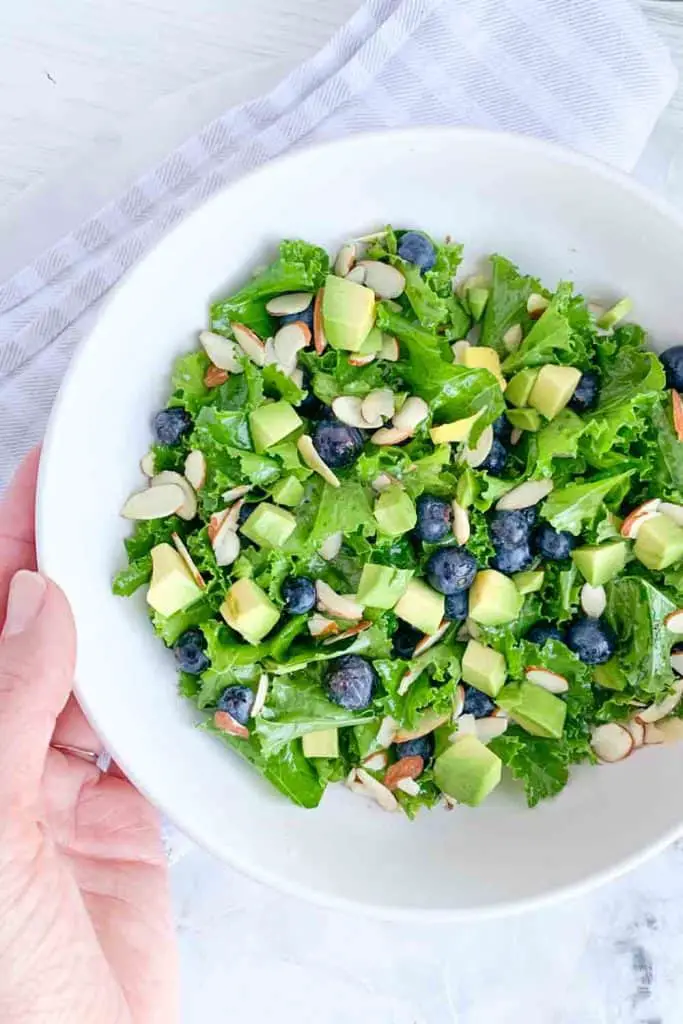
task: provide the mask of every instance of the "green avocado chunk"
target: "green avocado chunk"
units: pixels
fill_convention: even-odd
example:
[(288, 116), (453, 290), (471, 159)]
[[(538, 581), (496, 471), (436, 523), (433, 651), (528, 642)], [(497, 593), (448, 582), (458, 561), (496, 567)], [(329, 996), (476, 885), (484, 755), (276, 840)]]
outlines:
[(479, 805), (501, 781), (502, 763), (498, 757), (475, 737), (467, 735), (455, 742), (438, 756), (434, 765), (434, 779), (438, 787), (445, 793), (457, 801), (474, 807)]
[(483, 570), (478, 573), (469, 592), (469, 615), (474, 621), (489, 626), (502, 625), (517, 620), (523, 604), (523, 598), (512, 579), (495, 570)]
[(663, 570), (683, 558), (683, 529), (667, 516), (659, 514), (647, 520), (641, 525), (636, 538), (634, 552), (639, 561), (651, 570)]
[(257, 408), (249, 414), (249, 424), (255, 450), (260, 453), (282, 440), (302, 425), (302, 421), (292, 406), (288, 402), (284, 401), (270, 402)]
[(230, 587), (220, 608), (220, 613), (229, 626), (244, 637), (249, 643), (256, 644), (270, 631), (280, 618), (279, 610), (260, 587), (249, 578), (243, 578), (238, 580)]
[(628, 545), (626, 541), (615, 541), (601, 545), (584, 546), (574, 549), (571, 556), (577, 567), (587, 582), (593, 586), (603, 585), (615, 576), (624, 568), (628, 552)]
[(534, 736), (558, 739), (562, 736), (566, 714), (566, 704), (558, 697), (541, 687), (531, 683), (523, 683), (505, 686), (497, 697), (498, 706), (509, 712), (510, 717), (521, 727)]
[(392, 609), (404, 593), (413, 574), (412, 570), (395, 569), (389, 566), (367, 563), (363, 567), (357, 591), (357, 600), (362, 606), (386, 610)]
[(540, 368), (539, 372), (528, 398), (528, 405), (538, 410), (542, 415), (551, 420), (565, 407), (571, 398), (581, 377), (581, 371), (571, 366), (561, 366), (546, 364)]
[(392, 537), (399, 536), (413, 529), (417, 520), (415, 505), (409, 495), (398, 485), (394, 484), (381, 493), (375, 502), (374, 515), (381, 532), (386, 535)]
[(397, 616), (424, 633), (431, 635), (436, 633), (443, 619), (445, 607), (445, 597), (420, 580), (411, 579), (404, 593), (394, 607), (394, 611)]
[(507, 668), (504, 656), (491, 648), (485, 646), (474, 639), (470, 639), (463, 655), (461, 668), (463, 680), (494, 699), (503, 687), (507, 676)]
[(505, 392), (505, 397), (508, 402), (517, 407), (526, 407), (533, 387), (539, 374), (538, 368), (526, 368), (521, 370), (512, 377)]
[(514, 427), (531, 432), (536, 432), (541, 428), (542, 424), (541, 416), (536, 409), (528, 408), (520, 408), (516, 409), (509, 409), (506, 414), (509, 421)]
[(339, 756), (338, 728), (331, 728), (329, 729), (306, 733), (302, 737), (302, 745), (304, 756), (308, 758), (335, 758)]
[(536, 592), (542, 588), (545, 574), (543, 570), (530, 570), (515, 574), (512, 578), (520, 594), (524, 595)]
[(290, 507), (295, 507), (300, 503), (304, 495), (304, 488), (302, 483), (294, 476), (288, 476), (276, 482), (272, 490), (272, 499), (278, 504)]
[(261, 547), (274, 548), (282, 548), (296, 527), (296, 519), (292, 514), (284, 509), (266, 502), (260, 502), (241, 528), (242, 533)]
[(373, 327), (375, 314), (375, 296), (372, 290), (362, 285), (334, 275), (329, 275), (325, 282), (322, 306), (323, 325), (325, 336), (333, 348), (354, 352), (359, 350)]
[(490, 294), (489, 289), (484, 287), (474, 287), (467, 290), (467, 301), (474, 320), (478, 322), (482, 316)]

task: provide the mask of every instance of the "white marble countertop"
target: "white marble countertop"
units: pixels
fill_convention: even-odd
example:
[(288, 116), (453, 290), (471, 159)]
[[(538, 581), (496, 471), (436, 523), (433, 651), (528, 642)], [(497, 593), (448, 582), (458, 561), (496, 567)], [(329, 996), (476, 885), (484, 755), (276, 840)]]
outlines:
[[(683, 842), (625, 878), (587, 896), (537, 913), (478, 925), (425, 927), (377, 923), (318, 909), (258, 886), (192, 847), (173, 869), (173, 889), (182, 955), (185, 1023), (319, 1024), (658, 1024), (679, 1022), (683, 998)], [(356, 0), (182, 0), (23, 0), (0, 10), (0, 238), (21, 238), (20, 225), (29, 212), (50, 205), (57, 231), (59, 182), (75, 174), (84, 180), (79, 207), (59, 211), (73, 223), (93, 203), (118, 192), (145, 165), (232, 103), (258, 93), (317, 50), (360, 3)], [(677, 202), (683, 203), (683, 92), (681, 88), (659, 126), (641, 171)], [(648, 0), (642, 5), (671, 48), (683, 76), (683, 1)], [(0, 249), (0, 278), (17, 253)]]

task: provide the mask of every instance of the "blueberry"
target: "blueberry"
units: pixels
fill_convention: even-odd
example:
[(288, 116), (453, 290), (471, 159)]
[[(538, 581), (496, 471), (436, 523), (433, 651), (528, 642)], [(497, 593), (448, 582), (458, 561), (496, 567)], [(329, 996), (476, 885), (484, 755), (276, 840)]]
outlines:
[(501, 414), (492, 424), (494, 437), (501, 441), (504, 444), (508, 443), (510, 439), (512, 430), (512, 425), (505, 414)]
[(407, 231), (401, 236), (398, 246), (398, 255), (407, 262), (415, 264), (423, 272), (432, 268), (436, 261), (436, 250), (428, 236), (421, 232), (415, 231)]
[(575, 537), (567, 531), (557, 531), (550, 525), (545, 523), (538, 526), (534, 532), (533, 537), (534, 547), (537, 553), (547, 560), (558, 561), (569, 558), (571, 553), (577, 542)]
[(241, 725), (246, 726), (254, 703), (255, 695), (248, 686), (236, 684), (226, 688), (219, 699), (217, 705), (218, 709), (229, 713), (233, 719)]
[(559, 628), (554, 625), (543, 623), (537, 623), (529, 629), (526, 635), (526, 639), (531, 642), (541, 646), (549, 639), (563, 641), (563, 636)]
[(513, 574), (528, 569), (533, 563), (533, 556), (527, 542), (523, 542), (513, 547), (497, 547), (495, 557), (491, 561), (491, 567), (500, 572), (506, 574)]
[(413, 657), (415, 649), (419, 641), (423, 638), (424, 634), (407, 623), (400, 622), (392, 637), (392, 642), (393, 652), (395, 656), (402, 659), (409, 660)]
[(454, 592), (446, 597), (445, 606), (445, 618), (451, 621), (464, 621), (468, 615), (468, 594), (466, 590), (461, 589)]
[(407, 757), (418, 756), (422, 757), (426, 766), (434, 756), (435, 742), (433, 732), (418, 738), (401, 742), (395, 744), (396, 758), (400, 760)]
[(159, 411), (154, 418), (153, 425), (156, 438), (160, 444), (169, 445), (177, 445), (192, 429), (193, 423), (192, 418), (186, 410), (179, 406), (176, 406)]
[(299, 322), (306, 324), (311, 332), (313, 332), (314, 326), (314, 304), (312, 296), (311, 301), (306, 309), (300, 312), (291, 314), (287, 314), (278, 318), (280, 326), (285, 326), (292, 323)]
[(363, 434), (360, 430), (342, 423), (335, 418), (320, 421), (316, 426), (312, 436), (313, 444), (321, 458), (329, 468), (336, 468), (349, 466), (356, 461), (362, 450), (364, 442)]
[(371, 704), (377, 681), (377, 676), (370, 662), (357, 655), (344, 655), (335, 661), (330, 672), (327, 677), (326, 682), (331, 700), (348, 710), (364, 710)]
[(416, 512), (417, 516), (416, 533), (421, 540), (429, 542), (437, 542), (447, 536), (451, 532), (452, 510), (450, 503), (438, 497), (424, 493), (416, 499)]
[(286, 610), (292, 614), (302, 614), (312, 610), (316, 603), (316, 590), (314, 582), (309, 577), (287, 577), (282, 586), (282, 597), (285, 603)]
[(465, 696), (463, 708), (463, 713), (472, 715), (476, 718), (482, 718), (487, 717), (492, 713), (495, 708), (495, 703), (490, 697), (474, 687), (469, 685), (465, 687)]
[(597, 374), (589, 371), (582, 374), (572, 397), (568, 403), (568, 407), (578, 412), (586, 411), (594, 408), (597, 404), (599, 393), (599, 379)]
[(199, 675), (209, 667), (210, 661), (205, 652), (206, 640), (202, 631), (196, 627), (183, 632), (176, 642), (173, 649), (176, 660), (181, 670), (190, 674)]
[(494, 547), (503, 546), (512, 546), (524, 542), (528, 543), (531, 529), (535, 520), (535, 509), (525, 509), (523, 510), (499, 511), (494, 514), (490, 523), (490, 533)]
[(456, 547), (447, 547), (434, 552), (429, 558), (426, 565), (426, 575), (431, 586), (438, 591), (446, 595), (452, 594), (459, 590), (467, 590), (474, 580), (477, 570), (477, 563), (473, 555), (465, 549)]
[(677, 391), (683, 391), (683, 345), (678, 345), (672, 347), (661, 353), (659, 357), (665, 370), (667, 387)]
[(237, 523), (238, 527), (243, 525), (257, 507), (258, 503), (256, 502), (245, 502), (240, 506)]
[(488, 455), (478, 468), (485, 471), (494, 476), (500, 476), (504, 469), (507, 458), (507, 451), (503, 443), (499, 439), (494, 437), (490, 451)]
[(602, 620), (584, 617), (574, 620), (567, 629), (566, 644), (585, 663), (591, 665), (603, 664), (609, 660), (614, 653), (617, 641), (614, 632), (608, 624)]

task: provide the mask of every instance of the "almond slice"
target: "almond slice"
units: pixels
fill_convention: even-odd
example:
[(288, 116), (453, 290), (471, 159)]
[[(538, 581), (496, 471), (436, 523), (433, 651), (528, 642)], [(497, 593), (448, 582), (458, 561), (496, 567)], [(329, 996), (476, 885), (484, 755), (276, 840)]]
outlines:
[(265, 344), (251, 329), (242, 324), (236, 323), (231, 323), (231, 327), (237, 343), (250, 360), (260, 367), (265, 366)]
[[(265, 343), (264, 352), (264, 366), (274, 365), (278, 366), (278, 356), (275, 350), (274, 339), (272, 338), (268, 338)], [(285, 368), (283, 372), (287, 372)]]
[(563, 676), (555, 672), (541, 667), (531, 666), (526, 669), (525, 674), (528, 682), (532, 683), (541, 687), (551, 693), (557, 694), (567, 692), (569, 688), (568, 680)]
[(364, 267), (360, 266), (355, 266), (346, 274), (346, 279), (354, 283), (361, 285), (365, 285), (366, 275), (366, 271)]
[(620, 532), (621, 536), (628, 539), (635, 539), (643, 523), (657, 514), (659, 507), (661, 503), (659, 499), (650, 499), (639, 506), (630, 512), (621, 525)]
[(380, 772), (386, 769), (388, 761), (388, 757), (385, 751), (379, 751), (370, 755), (363, 761), (362, 765), (366, 770)]
[(465, 620), (465, 624), (467, 628), (469, 637), (473, 639), (479, 639), (481, 635), (481, 631), (478, 624), (475, 620), (469, 617)]
[(419, 784), (416, 780), (409, 778), (405, 778), (398, 781), (396, 788), (407, 795), (414, 797), (419, 796), (421, 792), (421, 788)]
[(591, 736), (591, 747), (598, 758), (605, 763), (612, 763), (622, 760), (630, 754), (633, 748), (634, 742), (629, 730), (616, 723), (607, 723), (593, 728)]
[(314, 347), (317, 354), (322, 355), (327, 347), (327, 340), (325, 336), (323, 325), (322, 308), (324, 290), (322, 287), (317, 293), (314, 302)]
[(177, 485), (183, 492), (183, 502), (181, 506), (177, 511), (178, 516), (188, 521), (194, 519), (197, 513), (197, 500), (194, 490), (186, 478), (180, 474), (173, 471), (163, 471), (153, 477), (151, 481), (151, 488), (173, 484)]
[(354, 791), (359, 792), (373, 800), (383, 809), (390, 812), (396, 811), (399, 807), (397, 800), (391, 792), (368, 772), (362, 768), (356, 768), (353, 780), (355, 784)]
[(239, 555), (241, 546), (241, 542), (228, 513), (223, 521), (212, 542), (212, 547), (217, 564), (224, 567), (233, 564)]
[(446, 794), (442, 792), (442, 797), (445, 809), (448, 811), (453, 811), (458, 805), (458, 801)]
[(425, 634), (417, 644), (414, 651), (413, 658), (418, 657), (439, 642), (450, 626), (450, 620), (444, 619), (441, 623), (436, 632), (432, 634)]
[(643, 746), (645, 734), (645, 726), (638, 718), (634, 718), (623, 724), (630, 734), (633, 740), (634, 749)]
[(146, 490), (132, 494), (121, 509), (121, 515), (125, 518), (136, 521), (153, 520), (167, 517), (174, 514), (178, 514), (185, 501), (184, 491), (176, 483), (170, 483), (162, 487), (151, 487)]
[(683, 719), (672, 717), (661, 721), (657, 723), (657, 730), (662, 734), (664, 743), (669, 743), (680, 742), (683, 738)]
[(533, 293), (529, 295), (527, 302), (527, 312), (533, 320), (538, 319), (550, 304), (550, 300), (537, 293)]
[(394, 742), (405, 742), (410, 740), (417, 739), (432, 732), (448, 721), (450, 716), (449, 714), (437, 715), (430, 713), (424, 715), (420, 724), (413, 729), (407, 729), (399, 727), (394, 736)]
[(356, 246), (352, 243), (346, 243), (340, 248), (337, 254), (334, 265), (334, 274), (340, 277), (346, 277), (351, 271), (355, 263), (356, 257)]
[(482, 744), (486, 745), (496, 738), (504, 734), (508, 726), (508, 719), (501, 717), (488, 716), (487, 718), (475, 719), (476, 736)]
[(366, 272), (364, 285), (374, 291), (376, 296), (381, 299), (396, 299), (404, 292), (406, 283), (404, 275), (397, 269), (389, 264), (371, 260), (361, 260), (357, 265), (364, 268)]
[(219, 531), (226, 519), (230, 511), (229, 507), (222, 510), (211, 515), (207, 529), (208, 539), (212, 544)]
[(552, 480), (545, 479), (528, 481), (513, 488), (501, 497), (494, 507), (498, 510), (518, 510), (534, 506), (547, 497), (552, 491), (554, 486)]
[(260, 675), (251, 712), (251, 717), (254, 718), (258, 716), (264, 708), (268, 693), (270, 683), (268, 675), (264, 673)]
[(494, 436), (492, 426), (486, 426), (482, 432), (474, 448), (465, 447), (462, 455), (463, 459), (470, 467), (475, 468), (479, 467), (488, 457), (492, 449)]
[(144, 475), (151, 479), (155, 473), (154, 465), (155, 463), (155, 457), (153, 452), (147, 452), (142, 458), (140, 462), (140, 468)]
[(228, 372), (212, 365), (207, 368), (203, 381), (207, 388), (212, 389), (220, 386), (226, 382), (229, 378)]
[(197, 449), (190, 452), (185, 460), (184, 473), (185, 477), (196, 492), (204, 486), (206, 478), (207, 467), (205, 457), (202, 451)]
[(403, 431), (408, 430), (411, 434), (429, 417), (429, 407), (425, 400), (417, 396), (412, 396), (407, 398), (400, 410), (393, 417), (393, 426), (398, 430)]
[(292, 371), (289, 375), (291, 379), (297, 386), (301, 391), (305, 390), (304, 385), (304, 373), (302, 369), (297, 367)]
[(329, 561), (333, 560), (339, 553), (343, 542), (343, 534), (339, 531), (328, 536), (319, 549), (318, 553), (324, 560)]
[(415, 779), (424, 771), (424, 759), (418, 755), (414, 755), (400, 759), (390, 766), (385, 775), (384, 780), (384, 785), (390, 790), (394, 790), (401, 780), (410, 779)]
[(339, 633), (338, 635), (332, 636), (323, 641), (324, 645), (328, 646), (350, 638), (370, 628), (373, 623), (369, 620), (361, 620), (361, 621)]
[(464, 365), (466, 351), (470, 348), (470, 342), (465, 339), (461, 339), (461, 340), (454, 342), (451, 347), (453, 354), (453, 363), (460, 365)]
[(400, 353), (398, 341), (395, 337), (389, 335), (383, 334), (382, 339), (382, 345), (378, 357), (384, 360), (393, 362), (398, 361)]
[(395, 427), (382, 427), (373, 433), (370, 438), (371, 442), (378, 446), (385, 446), (398, 445), (407, 440), (412, 436), (411, 432), (406, 430), (400, 430)]
[(332, 409), (336, 417), (342, 422), (350, 426), (361, 429), (367, 429), (370, 425), (366, 421), (362, 413), (362, 399), (356, 396), (345, 396), (339, 396), (332, 401)]
[(683, 650), (679, 649), (673, 649), (671, 653), (670, 662), (672, 668), (675, 673), (680, 676), (683, 676)]
[(249, 730), (244, 726), (239, 723), (226, 711), (216, 711), (214, 715), (214, 726), (221, 731), (234, 736), (246, 739), (249, 738)]
[(606, 606), (606, 592), (604, 586), (600, 585), (595, 587), (585, 582), (581, 590), (580, 597), (581, 606), (586, 615), (590, 618), (599, 618), (605, 610)]
[(174, 531), (171, 536), (175, 547), (180, 555), (193, 578), (196, 584), (202, 589), (206, 589), (206, 584), (203, 578), (199, 572), (188, 550), (180, 536)]
[(502, 336), (502, 342), (507, 351), (510, 352), (515, 351), (521, 343), (523, 335), (521, 325), (518, 323), (511, 326)]
[(522, 438), (524, 431), (520, 428), (516, 427), (512, 429), (510, 436), (510, 443), (512, 446), (516, 446)]
[(674, 427), (678, 440), (683, 442), (683, 400), (677, 391), (672, 390), (671, 394), (672, 398), (672, 411)]
[(381, 473), (371, 481), (371, 488), (377, 493), (381, 493), (386, 490), (392, 485), (399, 484), (399, 479), (390, 474), (386, 473)]
[(457, 684), (455, 691), (454, 707), (453, 708), (452, 721), (454, 722), (462, 715), (465, 701), (465, 690), (463, 684)]
[(674, 685), (672, 693), (659, 703), (651, 705), (643, 710), (639, 711), (637, 717), (643, 724), (656, 722), (670, 714), (677, 706), (683, 696), (683, 680), (678, 680)]
[(452, 531), (458, 545), (462, 546), (466, 544), (470, 537), (470, 521), (468, 511), (459, 504), (456, 499), (452, 503), (453, 518)]
[(303, 312), (308, 309), (314, 298), (313, 293), (303, 292), (297, 292), (295, 293), (287, 293), (270, 299), (266, 304), (266, 309), (269, 314), (277, 317), (294, 315)]
[(385, 716), (382, 720), (376, 738), (376, 742), (380, 747), (385, 748), (389, 747), (394, 742), (398, 729), (398, 723), (392, 716)]
[(223, 492), (222, 497), (226, 502), (231, 502), (244, 496), (252, 489), (250, 485), (238, 485)]
[(644, 745), (655, 745), (664, 743), (665, 739), (665, 734), (659, 727), (653, 723), (646, 723), (644, 727)]
[(374, 361), (376, 357), (376, 353), (371, 353), (363, 355), (356, 353), (349, 354), (348, 359), (349, 364), (355, 367), (362, 367), (368, 365)]
[(298, 321), (280, 328), (274, 336), (273, 343), (278, 362), (284, 367), (288, 367), (292, 364), (291, 369), (295, 367), (298, 352), (309, 345), (311, 340), (311, 331), (305, 323)]
[(395, 411), (395, 399), (394, 394), (389, 388), (372, 390), (361, 402), (361, 414), (368, 427), (376, 429), (382, 426), (384, 421), (391, 418)]
[(462, 739), (466, 736), (477, 736), (477, 721), (472, 714), (467, 713), (460, 715), (456, 723), (457, 729), (449, 737), (449, 742), (456, 742)]
[(669, 631), (677, 635), (683, 634), (683, 609), (679, 609), (668, 614), (664, 619), (664, 623)]
[(319, 610), (333, 617), (348, 620), (361, 620), (363, 613), (363, 607), (351, 598), (339, 594), (322, 580), (317, 580), (315, 585)]
[(674, 521), (678, 525), (683, 526), (683, 506), (667, 502), (661, 502), (659, 506), (659, 513)]
[(199, 336), (199, 340), (207, 355), (214, 367), (225, 372), (239, 374), (243, 372), (243, 367), (237, 345), (230, 339), (211, 331), (202, 331)]
[(340, 481), (333, 472), (324, 462), (317, 451), (310, 436), (304, 434), (299, 437), (297, 441), (297, 448), (305, 464), (311, 469), (316, 472), (327, 482), (332, 486), (336, 488), (340, 487)]
[(307, 624), (310, 635), (316, 638), (329, 636), (340, 632), (338, 625), (333, 621), (321, 615), (314, 614), (310, 616)]

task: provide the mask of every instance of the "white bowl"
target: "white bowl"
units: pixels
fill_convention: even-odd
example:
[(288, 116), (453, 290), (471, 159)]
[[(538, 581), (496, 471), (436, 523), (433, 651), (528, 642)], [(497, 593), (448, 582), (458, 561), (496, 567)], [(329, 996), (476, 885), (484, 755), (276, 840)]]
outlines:
[(588, 296), (633, 297), (635, 318), (648, 327), (659, 348), (680, 340), (683, 223), (666, 206), (629, 179), (577, 155), (532, 140), (470, 130), (436, 128), (355, 137), (297, 153), (270, 164), (228, 188), (188, 218), (141, 261), (114, 294), (72, 366), (53, 413), (42, 460), (38, 509), (39, 556), (42, 567), (63, 587), (72, 603), (79, 631), (77, 693), (90, 719), (128, 775), (181, 829), (225, 861), (263, 881), (319, 902), (389, 917), (453, 920), (523, 909), (614, 876), (674, 839), (683, 824), (683, 746), (642, 750), (621, 764), (575, 769), (562, 795), (529, 812), (514, 785), (503, 785), (481, 809), (423, 812), (415, 822), (385, 813), (339, 786), (331, 787), (318, 811), (302, 811), (277, 794), (220, 742), (192, 727), (198, 716), (176, 693), (174, 662), (150, 629), (141, 592), (131, 601), (111, 596), (110, 580), (123, 561), (122, 541), (130, 528), (117, 514), (126, 496), (140, 485), (138, 461), (149, 445), (151, 415), (166, 402), (172, 359), (195, 345), (198, 331), (206, 325), (209, 301), (239, 286), (282, 237), (302, 237), (333, 248), (344, 239), (387, 223), (418, 227), (465, 242), (468, 263), (497, 250), (552, 286), (561, 278), (571, 278)]

